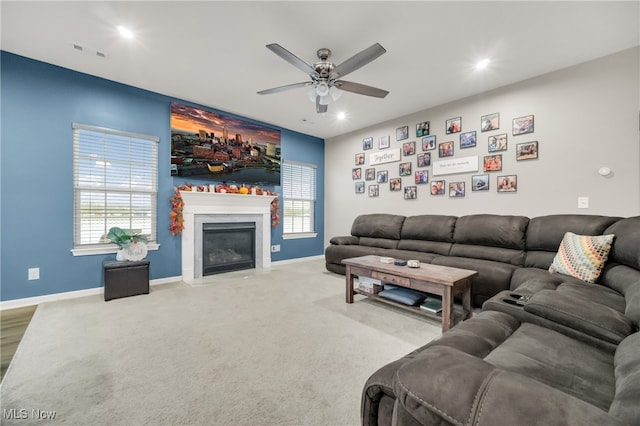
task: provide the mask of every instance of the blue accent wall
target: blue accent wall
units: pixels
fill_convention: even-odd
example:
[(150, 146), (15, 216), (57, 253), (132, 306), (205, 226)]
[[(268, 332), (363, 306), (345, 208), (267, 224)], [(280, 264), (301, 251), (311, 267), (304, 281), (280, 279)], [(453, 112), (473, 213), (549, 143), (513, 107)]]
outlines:
[[(181, 276), (181, 240), (169, 233), (170, 198), (176, 185), (183, 184), (184, 179), (170, 177), (170, 101), (184, 101), (40, 62), (2, 51), (0, 61), (1, 89), (0, 138), (0, 300), (4, 301), (99, 287), (102, 283), (102, 260), (114, 258), (114, 254), (105, 255), (73, 256), (73, 145), (71, 124), (75, 122), (160, 137), (158, 172), (158, 241), (161, 249), (149, 252), (151, 279)], [(272, 229), (272, 244), (281, 244), (281, 252), (272, 254), (273, 261), (320, 255), (324, 252), (324, 140), (264, 123), (260, 123), (281, 130), (282, 158), (318, 165), (318, 201), (316, 207), (317, 238), (298, 240), (282, 240), (282, 226)], [(32, 267), (40, 267), (40, 279), (29, 282), (27, 272)], [(206, 106), (198, 106), (229, 115), (234, 115)], [(281, 193), (281, 187), (273, 187), (276, 192)], [(201, 183), (192, 178), (191, 183)]]

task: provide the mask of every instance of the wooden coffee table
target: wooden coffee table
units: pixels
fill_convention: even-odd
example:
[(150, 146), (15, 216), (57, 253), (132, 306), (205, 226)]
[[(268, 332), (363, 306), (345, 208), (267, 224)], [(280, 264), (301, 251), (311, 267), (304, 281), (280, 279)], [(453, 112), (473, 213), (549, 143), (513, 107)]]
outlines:
[(461, 294), (463, 311), (459, 321), (472, 317), (473, 311), (471, 305), (471, 284), (473, 277), (477, 275), (476, 271), (423, 263), (419, 268), (413, 268), (380, 262), (380, 256), (369, 255), (345, 259), (341, 262), (346, 265), (346, 303), (353, 303), (355, 293), (359, 294), (432, 318), (439, 318), (439, 316), (423, 310), (416, 306), (409, 306), (372, 294), (354, 288), (353, 283), (354, 276), (368, 277), (398, 286), (442, 296), (442, 332), (448, 331), (456, 322), (454, 311), (454, 296)]

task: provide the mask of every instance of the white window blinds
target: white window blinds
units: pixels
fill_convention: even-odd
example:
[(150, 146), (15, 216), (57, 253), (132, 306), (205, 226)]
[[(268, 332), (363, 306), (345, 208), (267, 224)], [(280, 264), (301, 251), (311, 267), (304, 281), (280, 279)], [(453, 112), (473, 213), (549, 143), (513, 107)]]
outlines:
[(74, 193), (74, 248), (78, 248), (109, 243), (106, 235), (111, 227), (115, 226), (143, 234), (152, 242), (156, 241), (157, 228), (157, 158), (159, 138), (74, 123), (73, 127)]
[(283, 162), (282, 173), (283, 201), (283, 230), (284, 234), (311, 233), (315, 231), (314, 222), (314, 215), (316, 195), (316, 165), (294, 162), (290, 160)]

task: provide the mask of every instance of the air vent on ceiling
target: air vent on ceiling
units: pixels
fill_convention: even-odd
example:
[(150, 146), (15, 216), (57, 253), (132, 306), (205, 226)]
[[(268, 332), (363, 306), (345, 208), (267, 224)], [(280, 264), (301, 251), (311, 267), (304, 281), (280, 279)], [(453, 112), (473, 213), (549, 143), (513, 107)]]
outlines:
[(100, 51), (96, 49), (88, 48), (79, 44), (74, 43), (73, 45), (73, 49), (79, 52), (97, 56), (98, 57), (105, 59), (109, 56), (106, 52)]

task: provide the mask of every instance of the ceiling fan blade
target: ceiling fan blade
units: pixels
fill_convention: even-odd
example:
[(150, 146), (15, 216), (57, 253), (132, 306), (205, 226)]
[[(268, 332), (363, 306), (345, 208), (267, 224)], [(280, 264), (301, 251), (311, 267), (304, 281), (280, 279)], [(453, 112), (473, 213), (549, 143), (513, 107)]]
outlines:
[(311, 82), (298, 82), (300, 83), (295, 83), (268, 89), (257, 92), (258, 94), (263, 95), (282, 92), (288, 90), (296, 88), (308, 86), (314, 84)]
[(358, 53), (337, 66), (334, 70), (340, 77), (344, 76), (362, 67), (385, 53), (387, 51), (378, 43), (377, 43)]
[(384, 98), (389, 92), (385, 90), (362, 84), (358, 83), (341, 80), (337, 80), (333, 83), (340, 89), (345, 91), (363, 95), (381, 98)]
[(295, 55), (284, 48), (278, 44), (273, 43), (265, 46), (274, 53), (279, 56), (283, 59), (309, 75), (317, 75), (317, 74), (314, 68)]
[(316, 96), (316, 109), (317, 113), (326, 113), (328, 109), (328, 104), (320, 104), (320, 96)]

